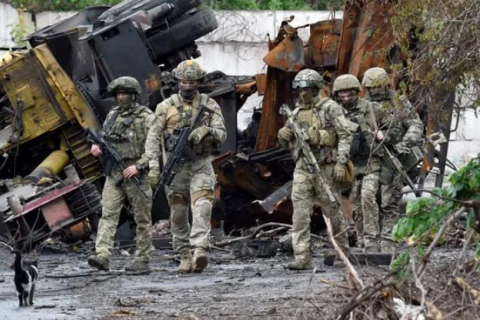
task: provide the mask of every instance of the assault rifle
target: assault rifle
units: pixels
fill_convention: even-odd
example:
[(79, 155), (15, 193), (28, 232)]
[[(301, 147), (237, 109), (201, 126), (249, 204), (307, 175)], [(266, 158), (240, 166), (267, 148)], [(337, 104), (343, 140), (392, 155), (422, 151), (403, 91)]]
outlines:
[(161, 187), (169, 186), (177, 173), (179, 164), (180, 164), (182, 159), (186, 157), (196, 161), (198, 158), (194, 151), (190, 147), (188, 143), (188, 138), (191, 132), (198, 127), (199, 127), (203, 118), (206, 113), (213, 114), (214, 111), (202, 104), (199, 109), (191, 125), (191, 126), (179, 129), (174, 129), (179, 131), (175, 136), (174, 146), (169, 155), (166, 163), (162, 170), (162, 174), (160, 178), (159, 185), (155, 191), (154, 196), (155, 196), (160, 188)]
[(291, 127), (296, 139), (296, 143), (300, 145), (299, 146), (302, 152), (303, 159), (306, 165), (309, 172), (316, 175), (319, 180), (321, 185), (325, 188), (327, 194), (332, 204), (337, 201), (331, 191), (330, 186), (326, 183), (321, 171), (318, 163), (312, 151), (308, 142), (309, 138), (308, 133), (298, 123), (294, 121), (293, 113), (292, 112), (287, 104), (283, 104), (280, 109), (281, 114), (287, 117), (287, 122)]
[[(106, 142), (103, 138), (99, 136), (89, 127), (87, 130), (87, 140), (92, 143), (98, 145), (102, 151), (103, 156), (106, 158), (106, 162), (104, 166), (105, 174), (109, 176), (114, 166), (118, 165), (122, 171), (128, 167), (124, 160), (120, 156), (116, 150)], [(142, 187), (140, 179), (136, 176), (131, 178), (132, 181), (145, 197), (148, 198), (148, 196)], [(115, 185), (118, 187), (124, 182), (124, 178), (122, 174), (122, 177), (115, 181)]]
[(413, 182), (402, 164), (394, 154), (385, 144), (382, 144), (387, 157), (384, 158), (386, 162), (386, 163), (390, 168), (392, 170), (400, 174), (403, 179), (403, 180), (414, 192), (416, 196), (417, 197), (421, 197), (421, 195), (419, 191), (417, 191)]

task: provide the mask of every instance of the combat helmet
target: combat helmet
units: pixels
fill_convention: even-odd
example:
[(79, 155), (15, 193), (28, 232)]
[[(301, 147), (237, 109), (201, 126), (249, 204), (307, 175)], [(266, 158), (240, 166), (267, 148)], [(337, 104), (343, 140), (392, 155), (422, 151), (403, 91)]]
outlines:
[(357, 92), (361, 91), (361, 86), (359, 80), (354, 76), (350, 74), (346, 74), (340, 76), (334, 81), (332, 91), (333, 95), (335, 95), (340, 91), (352, 89), (356, 90)]
[(309, 69), (304, 69), (299, 72), (295, 77), (292, 83), (292, 86), (294, 89), (299, 88), (305, 88), (313, 86), (320, 88), (323, 86), (323, 79), (321, 75), (317, 72), (315, 70)]
[(384, 87), (389, 86), (390, 83), (389, 78), (386, 71), (383, 68), (375, 67), (367, 70), (364, 74), (362, 82), (362, 85), (367, 88), (376, 87)]
[(185, 60), (180, 63), (173, 72), (174, 75), (177, 79), (182, 80), (201, 80), (204, 76), (205, 78), (206, 73), (196, 61), (192, 60)]
[(141, 88), (139, 83), (135, 78), (128, 76), (123, 76), (111, 81), (107, 88), (108, 92), (114, 94), (119, 91), (130, 93), (135, 93), (133, 94), (140, 95), (141, 93)]

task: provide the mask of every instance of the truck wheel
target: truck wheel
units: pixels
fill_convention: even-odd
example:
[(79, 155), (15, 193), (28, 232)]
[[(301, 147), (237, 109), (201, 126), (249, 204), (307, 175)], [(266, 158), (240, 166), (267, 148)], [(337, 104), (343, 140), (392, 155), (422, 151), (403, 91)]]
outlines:
[(168, 18), (174, 17), (183, 13), (201, 4), (201, 0), (179, 0), (175, 1), (169, 0), (161, 0), (145, 1), (147, 2), (142, 4), (145, 0), (132, 0), (128, 1), (124, 1), (112, 7), (103, 13), (99, 16), (99, 20), (103, 21), (107, 20), (110, 21), (114, 21), (131, 14), (134, 12), (142, 10), (149, 10), (160, 5), (164, 3), (171, 3), (175, 6), (167, 17)]
[(214, 12), (210, 9), (203, 9), (187, 15), (169, 25), (169, 28), (163, 31), (158, 29), (153, 33), (148, 34), (148, 40), (157, 58), (163, 56), (180, 48), (209, 33), (219, 27)]

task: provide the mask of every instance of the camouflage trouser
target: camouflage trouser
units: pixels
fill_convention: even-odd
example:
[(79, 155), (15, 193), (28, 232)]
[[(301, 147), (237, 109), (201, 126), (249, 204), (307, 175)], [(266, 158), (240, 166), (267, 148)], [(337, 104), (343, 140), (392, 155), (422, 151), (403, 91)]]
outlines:
[[(314, 205), (320, 204), (322, 211), (331, 221), (334, 235), (346, 230), (347, 226), (346, 221), (339, 202), (340, 196), (330, 177), (332, 176), (333, 169), (333, 165), (322, 165), (321, 169), (325, 177), (329, 177), (325, 181), (330, 184), (332, 192), (337, 200), (335, 203), (331, 202), (325, 190), (320, 184), (315, 175), (303, 169), (296, 168), (294, 174), (292, 193), (293, 211), (293, 224), (292, 241), (295, 255), (295, 259), (301, 261), (306, 259), (310, 259), (310, 223)], [(348, 248), (347, 234), (344, 231), (336, 240), (341, 247)]]
[[(214, 193), (215, 176), (211, 162), (213, 157), (208, 157), (192, 162), (188, 162), (181, 164), (179, 169), (167, 191), (168, 198), (171, 212), (170, 217), (174, 249), (181, 254), (186, 253), (190, 250), (190, 247), (207, 249), (209, 245), (208, 237), (211, 229), (211, 219), (212, 205)], [(191, 201), (192, 219), (192, 224), (191, 229), (188, 219), (188, 209)]]
[[(391, 239), (393, 226), (398, 222), (400, 215), (399, 207), (399, 203), (402, 197), (401, 193), (402, 191), (403, 184), (401, 176), (397, 175), (392, 183), (388, 185), (381, 185), (381, 235), (382, 239), (386, 239)], [(386, 240), (385, 243), (390, 242)], [(383, 247), (383, 240), (382, 245)]]
[(111, 255), (111, 249), (113, 246), (118, 223), (122, 207), (126, 199), (128, 200), (137, 225), (136, 230), (137, 241), (135, 256), (136, 260), (149, 263), (150, 257), (150, 253), (152, 241), (151, 228), (151, 222), (152, 194), (150, 185), (146, 176), (141, 176), (142, 187), (148, 196), (148, 199), (144, 196), (134, 183), (130, 180), (125, 179), (119, 187), (115, 186), (115, 181), (122, 175), (118, 170), (114, 170), (111, 176), (107, 177), (104, 187), (102, 197), (103, 208), (98, 230), (96, 242), (96, 254), (109, 259)]
[(352, 204), (353, 214), (357, 230), (358, 242), (364, 245), (367, 250), (372, 249), (375, 251), (379, 249), (380, 227), (380, 223), (379, 210), (376, 199), (376, 194), (379, 187), (379, 173), (376, 172), (365, 175), (360, 175), (356, 177), (353, 183), (350, 198)]

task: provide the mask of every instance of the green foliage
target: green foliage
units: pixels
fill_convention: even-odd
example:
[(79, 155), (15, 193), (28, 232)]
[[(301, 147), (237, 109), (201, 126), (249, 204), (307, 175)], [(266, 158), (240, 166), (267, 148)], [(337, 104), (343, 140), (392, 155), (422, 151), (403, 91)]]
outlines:
[(34, 30), (32, 28), (26, 24), (25, 17), (23, 13), (19, 13), (19, 19), (18, 23), (14, 23), (8, 24), (8, 28), (10, 29), (10, 34), (15, 44), (20, 46), (24, 44), (22, 39), (23, 39)]
[[(462, 206), (458, 202), (450, 201), (433, 196), (419, 198), (409, 202), (406, 208), (406, 216), (400, 220), (394, 227), (392, 233), (393, 239), (397, 241), (406, 241), (410, 243), (414, 240), (418, 243), (417, 250), (417, 255), (422, 258), (424, 254), (424, 247), (435, 234), (441, 224), (449, 215), (458, 210)], [(449, 177), (450, 185), (443, 188), (436, 188), (431, 191), (442, 197), (453, 198), (466, 201), (480, 199), (480, 162), (478, 158), (474, 158), (466, 165), (454, 173)], [(405, 258), (400, 256), (392, 263), (392, 269), (395, 264), (396, 272), (402, 268), (407, 266), (403, 264)], [(471, 227), (475, 223), (472, 211), (468, 216), (467, 226)], [(476, 251), (477, 257), (480, 257), (480, 245)]]
[(401, 46), (403, 55), (409, 58), (408, 66), (402, 73), (408, 75), (410, 92), (421, 91), (420, 102), (428, 105), (428, 101), (435, 100), (436, 95), (440, 92), (457, 92), (459, 96), (464, 95), (463, 105), (472, 108), (480, 107), (480, 72), (478, 68), (478, 61), (480, 57), (480, 45), (476, 40), (480, 38), (480, 29), (477, 17), (480, 7), (480, 1), (462, 0), (443, 0), (439, 6), (437, 0), (403, 0), (396, 3), (395, 14), (391, 20), (397, 43)]
[(123, 0), (8, 0), (6, 2), (17, 8), (29, 11), (39, 12), (44, 11), (76, 11), (81, 10), (89, 6), (99, 6), (103, 5), (112, 6), (121, 2)]
[[(333, 9), (340, 10), (343, 8), (344, 0), (205, 0), (205, 4), (213, 9), (222, 10), (328, 10)], [(123, 0), (32, 0), (6, 0), (5, 2), (9, 3), (14, 7), (23, 9), (29, 11), (39, 12), (44, 11), (71, 11), (84, 9), (86, 7), (103, 5), (114, 6)]]
[(409, 264), (410, 256), (407, 252), (403, 252), (398, 255), (398, 256), (392, 263), (391, 267), (392, 271), (398, 272), (397, 273), (397, 277), (401, 279), (401, 280), (405, 279), (408, 268), (407, 268)]

